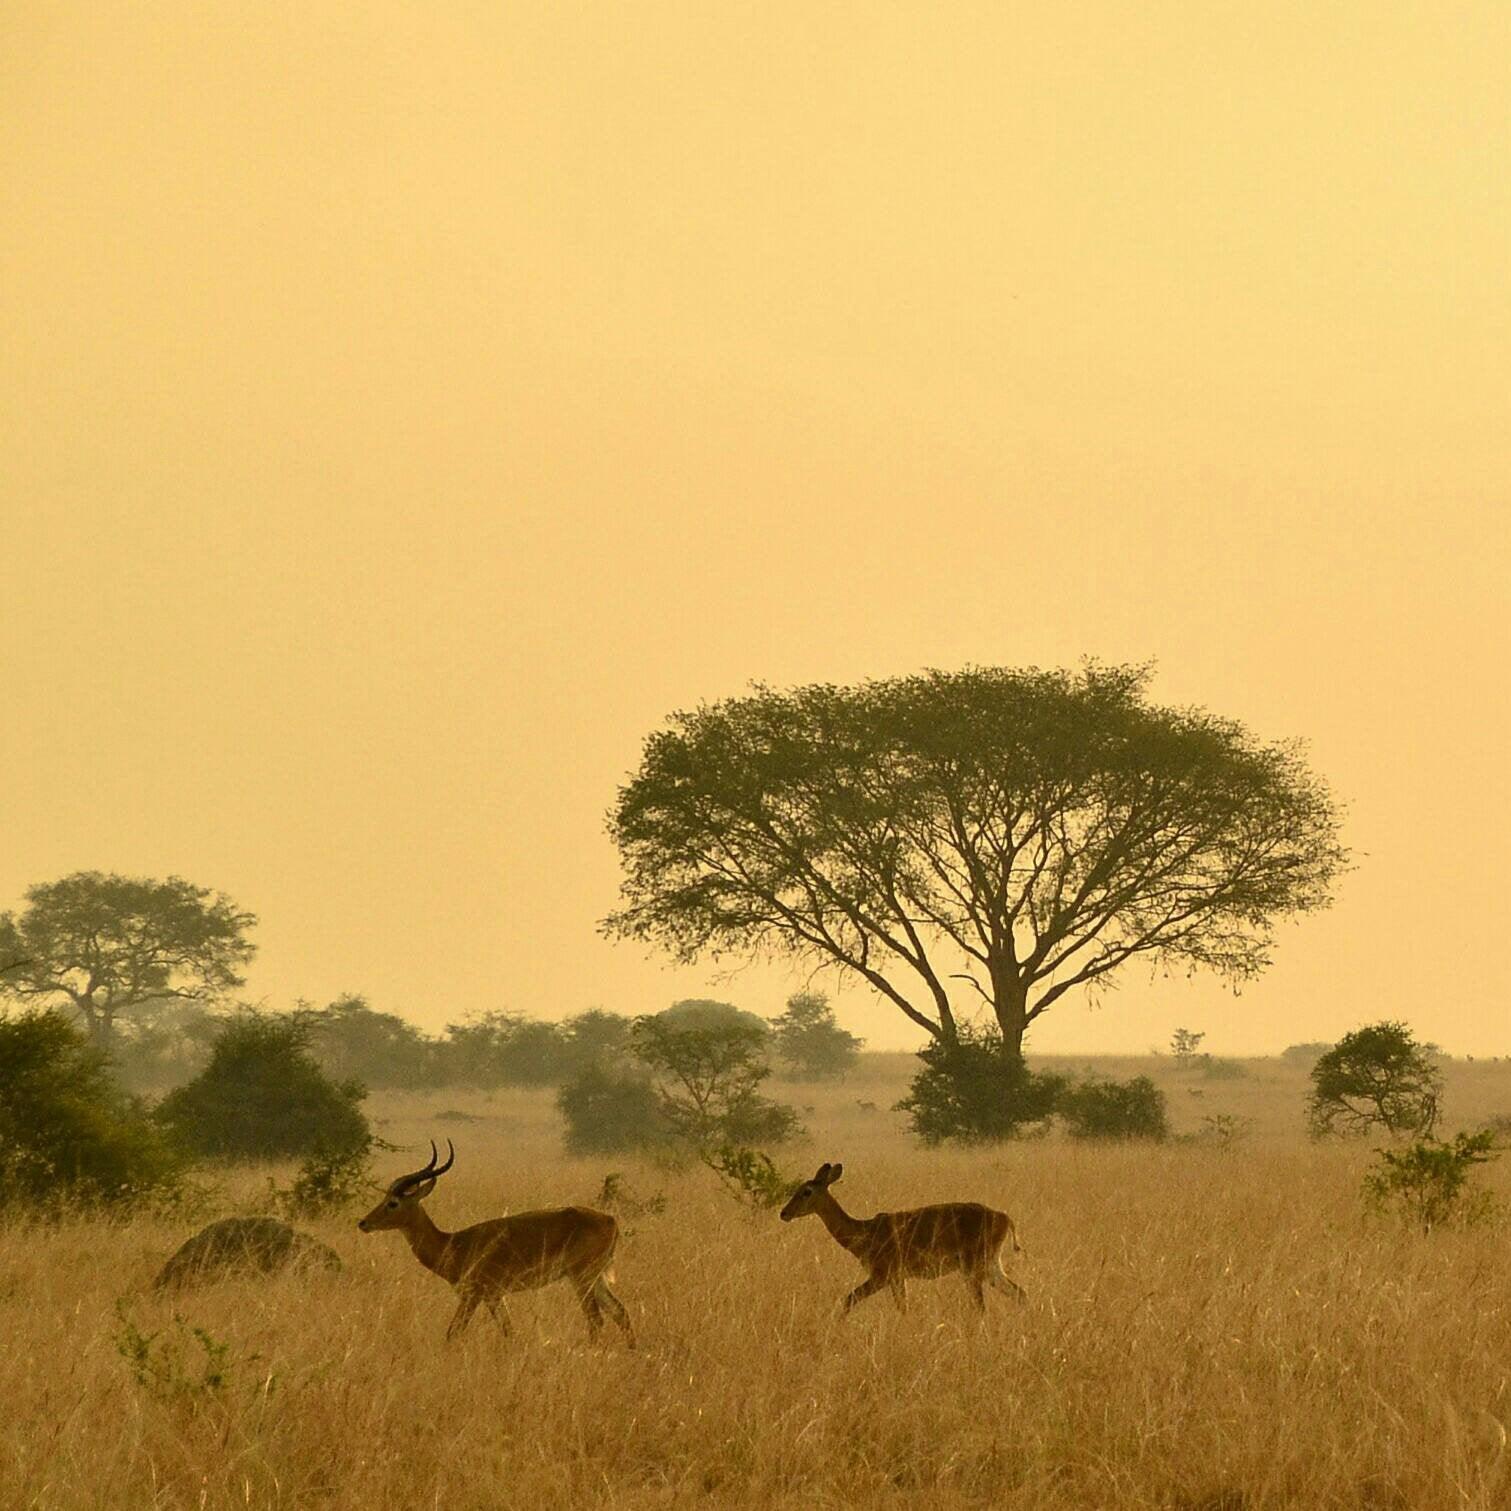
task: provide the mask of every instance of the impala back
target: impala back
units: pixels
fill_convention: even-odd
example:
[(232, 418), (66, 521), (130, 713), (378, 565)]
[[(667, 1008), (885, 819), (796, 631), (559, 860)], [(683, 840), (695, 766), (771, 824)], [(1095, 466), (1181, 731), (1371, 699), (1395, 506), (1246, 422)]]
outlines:
[(977, 1203), (948, 1203), (880, 1215), (872, 1221), (882, 1225), (872, 1264), (887, 1273), (899, 1265), (905, 1275), (924, 1277), (946, 1274), (958, 1270), (972, 1271), (992, 1263), (1007, 1238), (1011, 1223), (1006, 1215)]
[(606, 1270), (618, 1239), (618, 1224), (611, 1215), (582, 1207), (527, 1212), (484, 1222), (459, 1232), (452, 1241), (470, 1249), (465, 1272), (491, 1288), (508, 1291), (533, 1289), (567, 1277), (592, 1278)]

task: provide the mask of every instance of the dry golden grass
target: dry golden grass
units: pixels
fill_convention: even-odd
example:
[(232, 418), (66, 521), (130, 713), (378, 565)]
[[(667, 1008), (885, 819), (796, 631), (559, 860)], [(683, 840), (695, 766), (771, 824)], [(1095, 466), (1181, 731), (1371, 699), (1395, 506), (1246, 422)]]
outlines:
[[(1207, 1082), (1159, 1068), (1183, 1127), (1219, 1110), (1256, 1119), (1256, 1135), (1238, 1147), (1086, 1148), (1051, 1140), (976, 1152), (932, 1152), (912, 1146), (888, 1111), (909, 1068), (905, 1057), (877, 1056), (840, 1088), (783, 1087), (807, 1112), (812, 1144), (787, 1156), (794, 1166), (844, 1159), (843, 1202), (858, 1213), (949, 1198), (979, 1198), (1014, 1215), (1027, 1252), (1016, 1269), (1032, 1300), (1021, 1310), (995, 1296), (982, 1322), (958, 1280), (913, 1284), (906, 1316), (880, 1296), (841, 1323), (836, 1305), (860, 1273), (813, 1219), (788, 1224), (743, 1213), (705, 1173), (563, 1157), (548, 1096), (437, 1094), (376, 1100), (386, 1137), (410, 1146), (450, 1133), (459, 1159), (429, 1204), (443, 1227), (534, 1205), (591, 1200), (615, 1163), (633, 1191), (667, 1193), (665, 1215), (628, 1220), (615, 1270), (642, 1344), (632, 1353), (610, 1329), (596, 1346), (564, 1287), (512, 1299), (511, 1339), (480, 1318), (459, 1344), (442, 1345), (453, 1297), (394, 1234), (360, 1235), (349, 1218), (312, 1226), (347, 1262), (343, 1274), (227, 1282), (166, 1300), (144, 1290), (184, 1225), (87, 1223), (0, 1232), (0, 1506), (9, 1507), (655, 1507), (685, 1505), (1103, 1508), (1496, 1507), (1511, 1504), (1505, 1425), (1511, 1418), (1507, 1235), (1496, 1229), (1422, 1237), (1362, 1220), (1357, 1189), (1367, 1150), (1312, 1147), (1299, 1135), (1302, 1073), (1260, 1061), (1245, 1081)], [(228, 1348), (225, 1386), (177, 1391), (138, 1385), (117, 1346), (124, 1314), (198, 1373), (197, 1326)], [(1511, 1066), (1456, 1067), (1450, 1078), (1450, 1126), (1511, 1107)]]

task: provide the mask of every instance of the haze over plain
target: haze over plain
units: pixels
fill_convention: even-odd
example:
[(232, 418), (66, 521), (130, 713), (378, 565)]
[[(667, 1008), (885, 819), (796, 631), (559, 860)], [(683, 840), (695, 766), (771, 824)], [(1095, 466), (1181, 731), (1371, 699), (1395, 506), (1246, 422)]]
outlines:
[[(1221, 1052), (1267, 1051), (1391, 1015), (1457, 1052), (1506, 1053), (1506, 634), (1511, 113), (1502, 87), (1511, 23), (1503, 6), (1008, 7), (342, 6), (319, 4), (28, 7), (0, 20), (0, 433), (3, 437), (6, 844), (0, 855), (0, 905), (74, 868), (180, 875), (223, 889), (262, 918), (249, 993), (278, 1005), (355, 989), (434, 1028), (473, 1008), (650, 1010), (679, 995), (722, 995), (769, 1013), (802, 978), (763, 968), (724, 983), (598, 938), (619, 874), (601, 819), (647, 735), (669, 710), (743, 689), (963, 665), (1158, 659), (1157, 697), (1207, 705), (1273, 737), (1300, 735), (1348, 808), (1357, 864), (1332, 910), (1283, 931), (1272, 970), (1235, 1000), (1212, 981), (1128, 979), (1094, 1011), (1067, 1000), (1034, 1028), (1031, 1049), (1141, 1050), (1188, 1023)], [(913, 1042), (896, 1013), (853, 990), (839, 997), (842, 1020), (884, 1048)]]

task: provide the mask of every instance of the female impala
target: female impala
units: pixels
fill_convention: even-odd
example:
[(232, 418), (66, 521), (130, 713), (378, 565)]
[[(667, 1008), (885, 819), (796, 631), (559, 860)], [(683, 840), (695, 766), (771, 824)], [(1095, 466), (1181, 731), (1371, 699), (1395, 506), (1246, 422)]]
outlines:
[(1012, 1220), (1005, 1214), (977, 1203), (950, 1203), (876, 1215), (868, 1219), (855, 1219), (842, 1209), (828, 1188), (842, 1176), (843, 1165), (824, 1163), (813, 1178), (800, 1186), (779, 1214), (784, 1222), (813, 1212), (819, 1215), (832, 1237), (869, 1269), (868, 1277), (845, 1298), (844, 1312), (884, 1287), (890, 1287), (898, 1309), (905, 1309), (905, 1282), (908, 1277), (929, 1278), (960, 1271), (978, 1307), (985, 1310), (984, 1285), (989, 1285), (1024, 1302), (1026, 1294), (1002, 1269), (1000, 1250), (1010, 1240), (1015, 1252), (1020, 1250)]
[(504, 1292), (535, 1289), (565, 1278), (572, 1284), (594, 1336), (600, 1331), (605, 1310), (634, 1342), (628, 1314), (605, 1280), (618, 1238), (618, 1224), (612, 1215), (581, 1207), (541, 1210), (485, 1221), (453, 1233), (440, 1231), (420, 1205), (454, 1162), (454, 1147), (448, 1138), (448, 1161), (440, 1166), (434, 1141), (428, 1166), (394, 1180), (380, 1204), (357, 1223), (362, 1232), (396, 1228), (403, 1232), (419, 1262), (457, 1288), (460, 1303), (446, 1333), (449, 1341), (465, 1328), (479, 1303), (485, 1304), (506, 1333), (510, 1327), (500, 1299)]

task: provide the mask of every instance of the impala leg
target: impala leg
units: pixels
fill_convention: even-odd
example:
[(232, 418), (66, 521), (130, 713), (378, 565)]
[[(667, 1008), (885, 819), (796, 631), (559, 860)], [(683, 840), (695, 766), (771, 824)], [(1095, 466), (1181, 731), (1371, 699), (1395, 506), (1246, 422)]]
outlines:
[(586, 1318), (591, 1335), (596, 1338), (600, 1333), (603, 1323), (603, 1311), (593, 1283), (577, 1286), (578, 1298)]
[(978, 1273), (966, 1272), (962, 1272), (964, 1280), (978, 1310), (984, 1312), (986, 1308), (984, 1292), (985, 1275)]
[(1000, 1261), (986, 1270), (984, 1278), (993, 1288), (1023, 1304), (1027, 1302), (1026, 1292), (1001, 1269)]
[(469, 1291), (462, 1293), (457, 1310), (453, 1317), (446, 1334), (447, 1341), (454, 1339), (466, 1328), (481, 1298), (477, 1293)]
[(634, 1341), (634, 1333), (627, 1310), (605, 1281), (600, 1277), (594, 1283), (593, 1289), (594, 1295), (601, 1308), (622, 1328), (633, 1347)]
[(905, 1279), (899, 1273), (890, 1283), (891, 1292), (895, 1303), (899, 1311), (905, 1313), (907, 1309)]
[(512, 1325), (507, 1310), (499, 1296), (489, 1295), (484, 1299), (491, 1315), (503, 1334), (507, 1337), (512, 1331)]
[(842, 1313), (847, 1313), (860, 1302), (874, 1294), (888, 1284), (886, 1280), (873, 1274), (853, 1290), (845, 1299), (842, 1305)]

